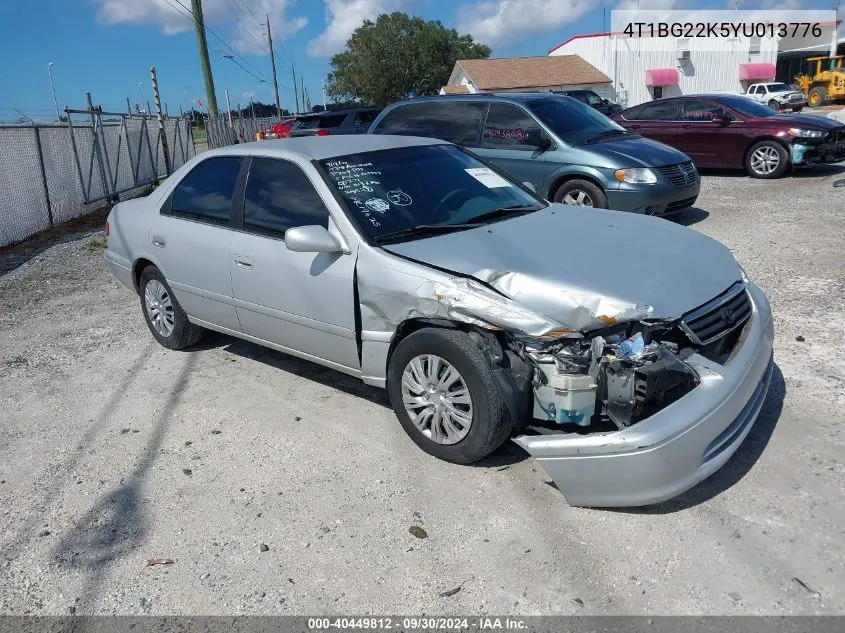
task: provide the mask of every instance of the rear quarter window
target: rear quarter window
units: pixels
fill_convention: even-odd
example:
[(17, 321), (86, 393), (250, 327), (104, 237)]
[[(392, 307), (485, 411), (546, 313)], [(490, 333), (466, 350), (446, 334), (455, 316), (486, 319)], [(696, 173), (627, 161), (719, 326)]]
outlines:
[(372, 133), (380, 134), (427, 136), (429, 127), (426, 122), (427, 108), (427, 103), (419, 103), (399, 106), (388, 112), (378, 123)]

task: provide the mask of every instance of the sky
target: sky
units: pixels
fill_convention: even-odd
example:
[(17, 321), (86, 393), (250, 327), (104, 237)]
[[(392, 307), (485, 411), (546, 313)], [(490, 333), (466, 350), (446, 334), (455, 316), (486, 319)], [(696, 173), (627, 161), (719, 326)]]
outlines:
[[(93, 102), (107, 111), (125, 111), (127, 97), (132, 104), (152, 102), (149, 68), (155, 66), (161, 94), (170, 114), (207, 104), (190, 9), (190, 0), (33, 0), (8, 2), (0, 23), (0, 120), (17, 119), (19, 110), (36, 121), (56, 119), (48, 72), (50, 61), (59, 107), (84, 108), (86, 91), (92, 93)], [(606, 31), (612, 8), (637, 8), (637, 0), (202, 0), (209, 48), (219, 107), (225, 108), (224, 89), (228, 89), (233, 107), (251, 100), (273, 103), (270, 60), (265, 35), (265, 16), (269, 14), (276, 54), (282, 107), (292, 108), (293, 98), (291, 66), (295, 66), (298, 83), (304, 79), (312, 104), (323, 103), (321, 82), (330, 69), (329, 57), (342, 50), (349, 35), (364, 19), (395, 10), (439, 21), (492, 47), (494, 57), (546, 55), (550, 49), (575, 34)], [(835, 0), (741, 0), (740, 9), (832, 9)], [(734, 8), (734, 0), (639, 0), (640, 9), (688, 8), (707, 9)]]

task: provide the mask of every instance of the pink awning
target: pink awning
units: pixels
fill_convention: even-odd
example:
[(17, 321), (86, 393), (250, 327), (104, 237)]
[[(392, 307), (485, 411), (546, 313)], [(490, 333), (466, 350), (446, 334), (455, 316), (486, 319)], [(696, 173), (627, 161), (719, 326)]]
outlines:
[(646, 70), (646, 86), (660, 86), (679, 85), (679, 74), (677, 68), (656, 68)]
[(745, 63), (739, 65), (739, 80), (773, 80), (776, 75), (776, 69), (773, 64), (765, 63)]

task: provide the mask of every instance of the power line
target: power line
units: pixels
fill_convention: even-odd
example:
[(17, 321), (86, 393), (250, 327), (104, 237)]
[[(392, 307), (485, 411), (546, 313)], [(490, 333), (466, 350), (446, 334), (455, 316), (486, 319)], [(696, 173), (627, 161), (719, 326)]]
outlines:
[[(259, 70), (242, 57), (232, 46), (212, 29), (208, 26), (204, 24), (204, 29), (222, 43), (231, 53), (233, 57), (238, 59), (255, 72), (246, 71), (258, 80), (262, 79), (269, 82), (269, 79)], [(167, 4), (193, 22), (194, 21), (193, 14), (180, 0), (172, 0), (185, 10), (182, 11), (172, 4), (171, 0), (165, 0)], [(241, 64), (237, 64), (242, 68), (246, 70)]]

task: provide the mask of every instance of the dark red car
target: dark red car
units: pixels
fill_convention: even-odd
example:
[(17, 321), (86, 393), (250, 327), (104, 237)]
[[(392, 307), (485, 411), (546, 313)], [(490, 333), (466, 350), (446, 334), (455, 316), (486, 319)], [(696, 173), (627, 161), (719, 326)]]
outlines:
[(845, 160), (845, 125), (822, 116), (780, 114), (767, 106), (740, 95), (690, 95), (656, 100), (618, 112), (610, 117), (626, 129), (677, 148), (689, 156), (699, 168), (744, 168), (750, 176), (758, 178), (777, 178), (791, 167)]

